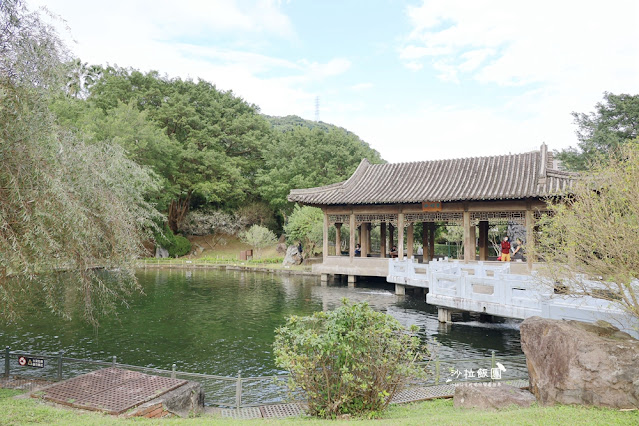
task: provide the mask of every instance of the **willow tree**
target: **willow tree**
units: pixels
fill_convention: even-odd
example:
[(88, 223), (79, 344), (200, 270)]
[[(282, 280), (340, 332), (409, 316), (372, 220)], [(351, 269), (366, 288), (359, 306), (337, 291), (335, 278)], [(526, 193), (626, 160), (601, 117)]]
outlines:
[(547, 262), (546, 272), (551, 278), (556, 292), (577, 296), (591, 296), (608, 300), (633, 316), (639, 318), (639, 139), (624, 145), (615, 155), (592, 166), (590, 172), (584, 173), (571, 189), (571, 195), (558, 202), (548, 203), (551, 214), (543, 218), (540, 224), (541, 232), (536, 253)]
[[(80, 136), (58, 127), (48, 108), (50, 97), (64, 89), (64, 63), (68, 61), (67, 51), (52, 27), (44, 21), (38, 12), (30, 12), (20, 0), (5, 0), (0, 3), (0, 319), (13, 320), (22, 312), (31, 308), (48, 309), (63, 315), (71, 315), (78, 307), (88, 321), (95, 322), (138, 287), (133, 274), (132, 262), (142, 249), (141, 242), (156, 213), (154, 207), (145, 201), (144, 194), (156, 185), (151, 174), (126, 158), (121, 147), (105, 144), (85, 144)], [(97, 271), (96, 267), (106, 268), (110, 273)]]

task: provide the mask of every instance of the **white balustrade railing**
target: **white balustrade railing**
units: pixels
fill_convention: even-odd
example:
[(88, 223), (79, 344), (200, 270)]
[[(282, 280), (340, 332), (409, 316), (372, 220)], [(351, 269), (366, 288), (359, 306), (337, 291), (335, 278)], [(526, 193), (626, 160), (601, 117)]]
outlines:
[[(413, 259), (400, 260), (390, 259), (387, 280), (393, 283), (411, 286), (428, 288), (427, 303), (452, 309), (486, 313), (499, 316), (524, 319), (535, 315), (557, 319), (574, 319), (582, 321), (593, 322), (602, 319), (612, 323), (630, 334), (637, 335), (638, 325), (621, 310), (608, 301), (591, 297), (567, 297), (554, 294), (552, 285), (544, 285), (534, 271), (531, 275), (510, 274), (510, 264), (486, 264), (482, 262), (463, 264), (456, 261), (432, 261), (427, 264), (419, 264)], [(595, 289), (602, 284), (595, 281), (588, 281), (587, 285)]]

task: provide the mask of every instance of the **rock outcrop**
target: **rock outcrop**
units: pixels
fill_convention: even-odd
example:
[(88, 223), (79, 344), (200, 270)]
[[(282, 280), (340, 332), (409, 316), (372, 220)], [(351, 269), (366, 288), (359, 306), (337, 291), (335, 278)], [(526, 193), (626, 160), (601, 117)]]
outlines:
[(470, 408), (486, 410), (496, 410), (513, 406), (528, 407), (532, 405), (536, 400), (533, 394), (528, 391), (509, 385), (493, 383), (488, 384), (494, 386), (485, 386), (481, 383), (473, 383), (471, 384), (460, 385), (455, 388), (453, 401), (454, 407), (463, 408)]
[(167, 258), (169, 257), (169, 253), (168, 250), (162, 247), (158, 246), (156, 246), (155, 257), (158, 258)]
[(302, 264), (303, 258), (302, 254), (298, 252), (298, 247), (294, 245), (290, 245), (287, 250), (285, 257), (283, 261), (283, 265), (287, 266), (298, 265)]
[(521, 345), (526, 356), (532, 392), (542, 405), (550, 405), (555, 403), (603, 406), (618, 408), (639, 408), (639, 341), (609, 324), (602, 321), (595, 324), (573, 321), (550, 320), (538, 317), (530, 317), (521, 324)]

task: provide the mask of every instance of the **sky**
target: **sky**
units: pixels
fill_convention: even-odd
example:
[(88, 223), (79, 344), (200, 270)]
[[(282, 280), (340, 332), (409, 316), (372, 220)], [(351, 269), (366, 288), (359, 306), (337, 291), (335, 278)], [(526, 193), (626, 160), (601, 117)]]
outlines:
[(183, 0), (179, 1), (115, 0), (96, 2), (69, 0), (26, 0), (32, 9), (43, 6), (66, 21), (56, 23), (73, 54), (89, 64), (108, 64), (148, 71), (155, 70), (166, 76), (206, 80), (258, 106), (265, 115), (297, 115), (314, 121), (319, 98), (319, 120), (346, 128), (361, 137), (391, 163), (524, 152), (536, 149), (544, 142), (555, 151), (578, 144), (571, 112), (592, 112), (605, 92), (639, 94), (639, 2), (632, 0), (493, 1), (443, 0)]

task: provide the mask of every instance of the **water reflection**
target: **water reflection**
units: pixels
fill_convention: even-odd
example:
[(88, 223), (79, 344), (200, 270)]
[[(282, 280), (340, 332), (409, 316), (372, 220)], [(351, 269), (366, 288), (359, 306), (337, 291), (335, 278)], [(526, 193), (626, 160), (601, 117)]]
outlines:
[(349, 288), (346, 283), (336, 282), (323, 287), (317, 277), (279, 275), (233, 271), (199, 269), (195, 270), (142, 270), (137, 273), (146, 295), (132, 299), (129, 309), (121, 307), (116, 318), (105, 319), (97, 332), (89, 325), (76, 321), (68, 322), (44, 312), (38, 317), (28, 318), (16, 325), (0, 328), (0, 345), (29, 350), (53, 353), (63, 348), (72, 357), (108, 360), (115, 354), (120, 362), (168, 369), (174, 362), (180, 370), (233, 376), (241, 369), (244, 376), (280, 373), (273, 363), (271, 348), (275, 328), (283, 324), (289, 315), (307, 315), (317, 311), (333, 309), (341, 304), (343, 297), (357, 302), (366, 301), (375, 309), (392, 315), (405, 325), (418, 325), (423, 339), (437, 339), (441, 344), (439, 351), (442, 356), (456, 357), (489, 356), (491, 349), (502, 355), (521, 354), (518, 322), (482, 323), (475, 317), (467, 317), (468, 322), (442, 325), (437, 321), (436, 308), (424, 304), (423, 297), (396, 297), (388, 284), (376, 282), (359, 282), (357, 288)]

